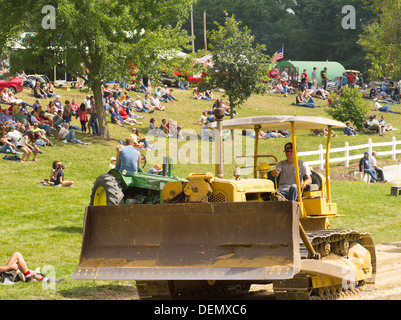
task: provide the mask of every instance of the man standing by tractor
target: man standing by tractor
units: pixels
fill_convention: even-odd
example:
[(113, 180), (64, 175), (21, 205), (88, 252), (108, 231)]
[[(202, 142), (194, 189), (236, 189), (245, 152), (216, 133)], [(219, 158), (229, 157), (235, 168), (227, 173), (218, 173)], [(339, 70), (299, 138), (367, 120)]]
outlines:
[(128, 173), (133, 174), (137, 174), (138, 170), (138, 167), (140, 167), (141, 156), (137, 148), (138, 146), (135, 142), (133, 137), (128, 137), (126, 140), (126, 145), (117, 151), (117, 165), (120, 169), (120, 172), (124, 170)]
[[(293, 147), (292, 142), (288, 142), (290, 143), (285, 144), (284, 151), (287, 159), (279, 162), (276, 166), (275, 170), (272, 171), (272, 175), (276, 177), (281, 173), (278, 186), (279, 192), (285, 196), (289, 200), (294, 201), (298, 201), (298, 195), (296, 182), (295, 169)], [(308, 166), (302, 160), (298, 160), (299, 174), (300, 176), (301, 190), (303, 190), (307, 184), (308, 185), (312, 183), (311, 172)], [(303, 180), (304, 176), (307, 179)]]

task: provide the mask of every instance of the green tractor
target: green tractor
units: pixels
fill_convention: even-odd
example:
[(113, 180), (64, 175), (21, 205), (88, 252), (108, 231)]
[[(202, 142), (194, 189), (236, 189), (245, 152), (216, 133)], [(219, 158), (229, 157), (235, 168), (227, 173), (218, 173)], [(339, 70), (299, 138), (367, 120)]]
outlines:
[(117, 169), (112, 169), (106, 174), (99, 176), (95, 181), (92, 189), (92, 193), (90, 199), (90, 205), (95, 206), (141, 204), (154, 204), (161, 203), (163, 187), (169, 182), (176, 181), (183, 181), (185, 180), (173, 176), (173, 165), (171, 159), (164, 157), (163, 172), (155, 175), (142, 172), (142, 168), (138, 168), (138, 174), (132, 175), (122, 172)]

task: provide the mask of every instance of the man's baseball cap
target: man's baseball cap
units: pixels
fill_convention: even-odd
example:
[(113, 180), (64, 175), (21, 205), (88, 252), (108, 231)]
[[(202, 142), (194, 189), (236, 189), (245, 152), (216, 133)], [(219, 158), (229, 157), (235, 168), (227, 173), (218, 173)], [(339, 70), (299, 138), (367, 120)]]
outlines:
[(286, 143), (284, 147), (284, 151), (293, 151), (293, 147), (292, 142), (288, 142), (290, 143)]
[(364, 155), (370, 155), (369, 152), (365, 152)]

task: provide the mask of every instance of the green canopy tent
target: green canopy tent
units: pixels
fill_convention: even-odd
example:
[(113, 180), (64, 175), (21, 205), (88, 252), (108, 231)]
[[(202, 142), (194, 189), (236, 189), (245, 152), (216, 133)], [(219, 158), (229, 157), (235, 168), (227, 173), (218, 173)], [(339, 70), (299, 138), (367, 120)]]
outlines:
[(334, 61), (300, 61), (282, 60), (277, 63), (280, 73), (284, 71), (287, 68), (289, 72), (293, 69), (294, 74), (299, 73), (299, 77), (302, 73), (305, 68), (311, 82), (313, 68), (316, 67), (317, 81), (317, 86), (321, 85), (320, 73), (324, 67), (327, 67), (327, 78), (332, 81), (336, 81), (336, 77), (341, 76), (346, 71), (344, 67), (339, 63)]

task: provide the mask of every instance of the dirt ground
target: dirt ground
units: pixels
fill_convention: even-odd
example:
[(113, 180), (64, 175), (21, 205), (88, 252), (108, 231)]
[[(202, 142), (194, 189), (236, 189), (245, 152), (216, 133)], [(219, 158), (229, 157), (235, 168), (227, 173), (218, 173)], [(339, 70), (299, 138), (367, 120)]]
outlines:
[[(376, 282), (372, 291), (366, 291), (354, 296), (343, 298), (340, 300), (401, 300), (401, 242), (395, 242), (393, 243), (376, 245), (376, 259), (377, 263)], [(254, 291), (253, 293), (255, 298), (259, 298), (260, 300), (262, 294), (268, 298), (272, 293), (272, 289), (269, 285), (264, 287), (258, 286), (254, 286), (250, 289)]]
[(393, 243), (376, 245), (376, 253), (377, 265), (376, 282), (374, 288), (371, 292), (365, 292), (353, 297), (347, 298), (347, 300), (401, 300), (401, 242), (395, 242)]
[[(340, 300), (401, 300), (401, 241), (392, 243), (376, 245), (376, 253), (377, 265), (376, 282), (372, 291), (363, 292), (354, 296), (343, 298)], [(102, 290), (88, 299), (92, 300), (140, 300), (137, 291), (133, 285), (132, 287), (126, 287), (123, 291), (107, 290)], [(272, 285), (252, 285), (249, 296), (244, 296), (237, 298), (240, 300), (274, 300), (274, 295)]]

